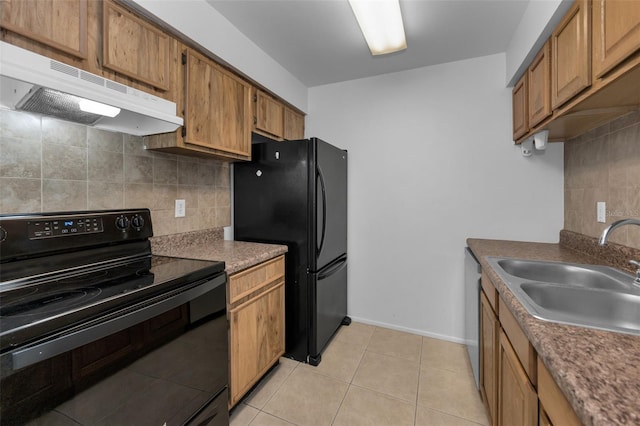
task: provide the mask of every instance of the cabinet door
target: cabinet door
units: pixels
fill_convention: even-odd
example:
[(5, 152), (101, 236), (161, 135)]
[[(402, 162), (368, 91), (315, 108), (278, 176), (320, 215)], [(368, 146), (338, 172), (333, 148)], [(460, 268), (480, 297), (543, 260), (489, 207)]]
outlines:
[(255, 129), (266, 133), (277, 138), (282, 138), (284, 133), (283, 129), (284, 123), (284, 105), (265, 93), (257, 90), (254, 97), (255, 113), (254, 119)]
[(285, 107), (284, 124), (284, 139), (289, 140), (295, 140), (304, 138), (304, 115), (295, 111), (291, 108)]
[(251, 86), (247, 83), (204, 56), (188, 48), (185, 52), (185, 124), (183, 138), (185, 145), (189, 144), (212, 150), (214, 154), (228, 154), (242, 158), (250, 159), (251, 151), (251, 118), (252, 114), (251, 101)]
[(498, 388), (497, 384), (498, 374), (497, 354), (499, 323), (484, 292), (481, 292), (480, 309), (480, 352), (481, 356), (480, 373), (480, 390), (488, 410), (491, 425), (497, 425), (497, 404)]
[(165, 91), (169, 89), (170, 37), (118, 5), (106, 0), (103, 4), (103, 66), (117, 72)]
[(78, 58), (87, 59), (87, 0), (32, 0), (28, 1), (20, 0), (3, 0), (0, 4), (0, 27), (24, 36), (30, 39)]
[[(541, 420), (539, 424), (554, 424), (560, 426), (580, 426), (582, 423), (578, 418), (570, 404), (554, 380), (542, 361), (538, 357), (538, 396), (540, 403)], [(544, 420), (549, 423), (543, 423)], [(541, 414), (544, 413), (544, 418)]]
[(284, 280), (280, 283), (254, 298), (235, 308), (230, 310), (230, 388), (231, 396), (230, 405), (234, 405), (262, 376), (270, 367), (276, 363), (284, 351)]
[(526, 134), (529, 130), (528, 117), (528, 73), (525, 73), (519, 81), (517, 82), (512, 91), (512, 102), (513, 124), (513, 139), (516, 141)]
[(500, 330), (499, 343), (499, 381), (498, 424), (506, 426), (511, 425), (534, 426), (538, 425), (538, 401), (536, 392), (530, 382), (517, 357), (517, 356), (505, 334)]
[(553, 32), (551, 37), (552, 45), (552, 108), (555, 109), (591, 85), (591, 9), (587, 0), (576, 0), (573, 5)]
[(544, 46), (533, 61), (528, 70), (528, 81), (529, 115), (528, 115), (530, 127), (534, 127), (543, 120), (550, 115), (552, 111), (551, 106), (551, 60), (550, 62), (551, 52), (550, 41), (547, 41)]
[(640, 3), (636, 0), (593, 0), (593, 69), (595, 77), (599, 78), (609, 71), (640, 48)]

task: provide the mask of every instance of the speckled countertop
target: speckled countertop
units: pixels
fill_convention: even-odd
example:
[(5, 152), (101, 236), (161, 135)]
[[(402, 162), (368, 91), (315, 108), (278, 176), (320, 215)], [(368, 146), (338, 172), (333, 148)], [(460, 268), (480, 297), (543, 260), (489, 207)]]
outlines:
[(603, 263), (594, 258), (557, 244), (534, 243), (493, 240), (469, 239), (468, 244), (495, 285), (506, 305), (518, 321), (547, 368), (583, 423), (587, 425), (640, 425), (640, 336), (629, 335), (548, 322), (536, 319), (528, 313), (486, 261), (485, 256), (496, 256), (594, 264)]
[(153, 254), (162, 256), (179, 257), (201, 260), (224, 261), (226, 273), (232, 274), (276, 257), (287, 252), (287, 246), (283, 245), (245, 242), (224, 240), (221, 228), (211, 230), (199, 231), (156, 237), (152, 238), (151, 242)]

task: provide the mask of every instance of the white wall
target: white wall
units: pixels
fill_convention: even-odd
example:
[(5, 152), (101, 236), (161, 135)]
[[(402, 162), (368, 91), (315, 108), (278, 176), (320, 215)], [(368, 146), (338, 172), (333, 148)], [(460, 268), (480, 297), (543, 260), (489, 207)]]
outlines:
[(258, 47), (204, 0), (128, 0), (134, 7), (163, 21), (203, 47), (221, 60), (303, 111), (307, 112), (307, 88), (295, 77)]
[(553, 143), (544, 154), (525, 159), (511, 140), (511, 91), (505, 87), (505, 54), (499, 54), (480, 58), (312, 88), (309, 92), (307, 135), (320, 137), (349, 151), (349, 314), (357, 320), (461, 342), (464, 322), (463, 283), (463, 249), (467, 237), (557, 242), (563, 219), (563, 145)]

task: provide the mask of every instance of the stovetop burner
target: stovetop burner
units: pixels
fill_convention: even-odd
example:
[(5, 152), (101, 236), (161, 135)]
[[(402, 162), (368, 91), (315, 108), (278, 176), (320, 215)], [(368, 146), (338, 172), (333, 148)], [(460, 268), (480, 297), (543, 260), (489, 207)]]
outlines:
[(0, 307), (0, 321), (5, 322), (8, 318), (19, 317), (36, 317), (44, 315), (53, 315), (64, 311), (87, 303), (101, 293), (101, 289), (97, 288), (76, 288), (78, 289), (53, 291), (46, 293), (39, 293), (36, 291), (33, 296), (24, 297)]

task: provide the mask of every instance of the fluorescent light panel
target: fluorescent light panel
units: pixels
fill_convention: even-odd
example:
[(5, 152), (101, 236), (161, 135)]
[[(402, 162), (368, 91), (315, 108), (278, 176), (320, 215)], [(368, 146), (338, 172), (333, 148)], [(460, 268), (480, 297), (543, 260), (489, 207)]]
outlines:
[(399, 0), (349, 0), (349, 2), (368, 45), (372, 55), (379, 55), (386, 54), (402, 50), (407, 48), (406, 40), (404, 30), (400, 8)]
[(120, 108), (115, 107), (94, 101), (87, 99), (79, 98), (78, 103), (80, 110), (113, 118), (117, 116), (121, 112)]

